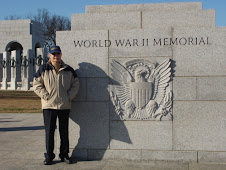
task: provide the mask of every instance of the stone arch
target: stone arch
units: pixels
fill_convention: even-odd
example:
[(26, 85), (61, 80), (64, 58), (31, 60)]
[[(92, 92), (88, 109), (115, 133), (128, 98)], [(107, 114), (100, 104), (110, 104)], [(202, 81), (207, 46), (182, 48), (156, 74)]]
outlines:
[(23, 46), (19, 43), (15, 41), (10, 41), (12, 42), (8, 43), (5, 49), (6, 52), (10, 52), (14, 50), (19, 50), (20, 51), (20, 55), (22, 56), (23, 50)]
[(35, 50), (37, 48), (41, 48), (41, 46), (39, 42), (35, 44)]

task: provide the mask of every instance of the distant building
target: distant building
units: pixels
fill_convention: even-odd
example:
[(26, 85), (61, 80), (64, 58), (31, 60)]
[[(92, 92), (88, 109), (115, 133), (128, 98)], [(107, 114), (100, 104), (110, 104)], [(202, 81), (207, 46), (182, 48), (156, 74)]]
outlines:
[(6, 52), (10, 52), (14, 50), (19, 50), (22, 54), (24, 50), (40, 48), (42, 48), (44, 44), (44, 41), (42, 25), (39, 23), (29, 19), (23, 19), (21, 20), (1, 20), (0, 23), (0, 53)]
[(41, 24), (32, 20), (28, 19), (21, 20), (4, 20), (0, 21), (0, 90), (28, 90), (32, 88), (32, 84), (33, 76), (41, 64), (45, 63), (47, 60), (47, 52), (46, 48), (43, 48), (44, 45), (43, 28)]

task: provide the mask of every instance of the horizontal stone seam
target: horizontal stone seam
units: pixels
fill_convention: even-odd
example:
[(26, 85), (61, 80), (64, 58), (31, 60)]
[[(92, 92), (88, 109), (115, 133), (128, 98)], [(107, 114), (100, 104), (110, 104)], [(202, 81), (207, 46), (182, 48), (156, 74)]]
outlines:
[[(77, 28), (76, 29), (76, 30), (73, 30), (74, 28), (72, 26), (72, 32), (73, 31), (73, 32), (80, 31), (109, 31), (107, 30), (112, 31), (118, 31), (133, 30), (139, 30), (142, 28), (128, 28), (130, 29), (124, 28), (117, 28), (119, 29), (113, 28), (107, 28), (103, 29), (105, 28), (101, 29), (96, 28), (92, 29), (88, 29), (84, 28), (86, 29), (82, 28), (84, 29), (80, 28)], [(107, 48), (106, 46), (105, 48)]]
[(111, 151), (109, 150), (120, 151), (129, 151), (127, 150), (136, 151), (141, 151), (141, 149), (92, 149), (94, 148), (90, 149), (88, 147), (88, 150), (107, 150)]
[[(117, 17), (117, 14), (125, 15), (126, 14), (134, 14), (142, 12), (140, 11), (130, 11), (126, 12), (122, 11), (124, 12), (111, 12), (97, 13), (74, 13), (70, 15), (74, 18), (76, 18), (76, 16), (83, 16), (98, 15), (104, 15), (104, 16), (108, 14), (111, 15), (111, 14), (115, 14)], [(212, 9), (204, 9), (207, 10), (214, 10)]]
[(225, 151), (196, 151), (200, 153), (202, 152), (206, 152), (215, 153), (226, 153), (226, 149)]
[(153, 57), (158, 58), (174, 58), (171, 56), (149, 56), (135, 57), (128, 57), (122, 56), (124, 57), (109, 57), (110, 59), (115, 58), (127, 58), (125, 59), (132, 58), (136, 59), (134, 58), (138, 59), (137, 58), (141, 59), (145, 58), (143, 59), (151, 58), (155, 58)]
[(189, 77), (200, 78), (205, 77), (206, 78), (211, 77), (209, 78), (216, 77), (226, 77), (226, 75), (208, 75), (204, 76), (206, 75), (202, 75), (200, 76), (172, 76), (175, 77)]
[(225, 153), (226, 151), (205, 151), (189, 150), (158, 150), (142, 149), (106, 149), (90, 148), (76, 148), (79, 149), (96, 150), (104, 150), (102, 151), (107, 150), (111, 151), (109, 150), (116, 151), (146, 151), (153, 152), (151, 151), (156, 152), (188, 152), (192, 153), (193, 151), (193, 153), (197, 152), (201, 153), (199, 152), (203, 152), (218, 153)]
[(174, 100), (172, 101), (181, 102), (226, 102), (226, 100)]
[(86, 79), (90, 78), (94, 78), (98, 79), (99, 78), (103, 78), (107, 79), (111, 77), (107, 76), (105, 77), (77, 77), (80, 78), (88, 78)]
[[(193, 150), (158, 150), (142, 149), (106, 149), (90, 148), (76, 148), (77, 149), (86, 149), (87, 151), (90, 150), (99, 150), (106, 151), (104, 150), (108, 151), (106, 150), (111, 151), (109, 150), (116, 151), (146, 151), (153, 152), (151, 151), (156, 152), (191, 152), (189, 153), (193, 152), (196, 153), (194, 152), (199, 152), (201, 151)], [(212, 151), (213, 152), (226, 152), (224, 151)], [(70, 149), (74, 149), (74, 148), (70, 148)], [(212, 152), (210, 151), (208, 151), (208, 152)], [(202, 150), (201, 152), (203, 152)]]
[(140, 151), (144, 150), (145, 151), (144, 149), (105, 149), (91, 148), (75, 148), (77, 149), (81, 149), (94, 150), (100, 150), (105, 151), (106, 150), (111, 151), (109, 150), (116, 151)]
[(151, 151), (156, 152), (187, 152), (194, 153), (198, 151), (190, 150), (147, 150), (149, 149), (145, 150), (143, 148), (143, 151), (148, 151), (153, 152)]
[(107, 101), (71, 101), (74, 103), (89, 103), (87, 102), (92, 103), (109, 103), (111, 101), (109, 100)]
[[(138, 122), (151, 121), (158, 122), (160, 121), (152, 120), (113, 120), (113, 119), (110, 121), (116, 121), (114, 122), (118, 121), (122, 122), (120, 121), (126, 122), (124, 121), (131, 122)], [(167, 122), (165, 121), (172, 122), (172, 120), (171, 120), (161, 120), (161, 122)]]
[[(157, 10), (153, 10), (152, 12), (152, 10), (144, 9), (138, 9), (140, 10), (131, 11), (133, 10), (122, 11), (124, 12), (115, 11), (111, 12), (113, 11), (107, 11), (101, 12), (103, 11), (99, 12), (100, 11), (96, 12), (98, 11), (93, 12), (87, 11), (86, 13), (82, 13), (79, 15), (89, 14), (87, 15), (98, 14), (118, 14), (131, 13), (140, 12), (155, 13), (157, 12)], [(206, 13), (207, 10), (207, 12), (211, 11), (215, 12), (215, 9), (196, 9), (194, 10), (187, 10), (187, 13), (192, 13), (198, 11), (201, 13), (202, 12)], [(178, 10), (180, 13), (184, 12), (184, 9), (180, 9)], [(169, 12), (173, 11), (171, 9), (166, 9), (165, 11)], [(71, 14), (74, 15), (78, 15), (76, 14)], [(164, 11), (159, 11), (162, 12)]]

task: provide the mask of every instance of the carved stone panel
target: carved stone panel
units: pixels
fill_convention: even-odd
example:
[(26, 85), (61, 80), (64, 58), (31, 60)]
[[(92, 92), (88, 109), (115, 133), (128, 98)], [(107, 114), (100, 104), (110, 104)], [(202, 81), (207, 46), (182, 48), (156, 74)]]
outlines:
[(115, 60), (112, 60), (111, 65), (111, 73), (113, 80), (110, 92), (111, 99), (114, 106), (116, 112), (122, 120), (164, 120), (172, 120), (172, 91), (169, 85), (171, 78), (171, 60), (169, 59), (161, 63), (143, 59), (135, 59), (126, 62), (123, 64)]

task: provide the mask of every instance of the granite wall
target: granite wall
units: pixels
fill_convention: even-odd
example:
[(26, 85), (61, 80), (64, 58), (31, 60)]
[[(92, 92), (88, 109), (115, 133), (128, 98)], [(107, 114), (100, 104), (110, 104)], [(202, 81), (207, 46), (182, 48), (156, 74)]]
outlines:
[[(86, 6), (86, 14), (72, 14), (72, 31), (57, 31), (57, 44), (62, 47), (64, 61), (69, 64), (76, 70), (81, 84), (79, 93), (74, 100), (70, 117), (70, 148), (75, 158), (83, 160), (110, 159), (147, 160), (158, 160), (190, 162), (215, 162), (226, 163), (226, 66), (226, 27), (215, 27), (215, 9), (202, 9), (202, 2), (191, 2), (189, 3), (168, 3), (146, 4), (120, 5)], [(116, 79), (112, 75), (112, 62), (117, 61), (122, 69), (127, 61), (143, 61), (147, 61), (161, 65), (166, 59), (170, 61), (171, 73), (167, 88), (173, 92), (171, 117), (167, 119), (135, 119), (123, 118), (116, 109), (110, 95)], [(119, 76), (124, 73), (119, 71)]]

